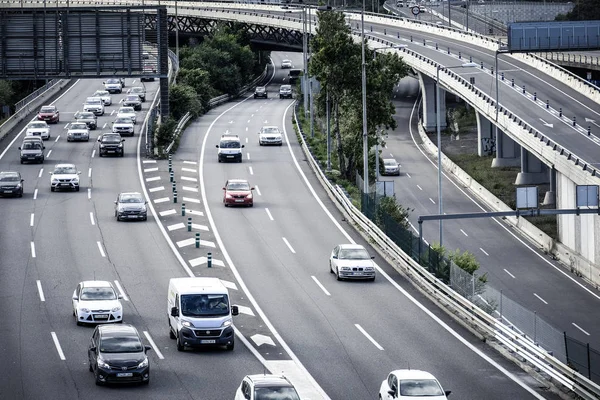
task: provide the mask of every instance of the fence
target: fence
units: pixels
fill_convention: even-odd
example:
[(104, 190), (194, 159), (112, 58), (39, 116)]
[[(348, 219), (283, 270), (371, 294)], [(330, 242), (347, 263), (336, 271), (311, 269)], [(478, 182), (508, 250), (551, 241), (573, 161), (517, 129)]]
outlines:
[(61, 81), (58, 79), (54, 79), (49, 81), (43, 86), (37, 89), (33, 92), (24, 98), (19, 101), (15, 104), (15, 111), (17, 112), (23, 108), (32, 100), (39, 96), (47, 90), (55, 85)]

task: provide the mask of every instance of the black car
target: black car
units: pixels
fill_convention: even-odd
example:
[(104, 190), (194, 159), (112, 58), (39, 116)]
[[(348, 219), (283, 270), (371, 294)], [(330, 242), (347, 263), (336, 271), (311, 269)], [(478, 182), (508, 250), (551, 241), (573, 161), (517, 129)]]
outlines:
[(128, 95), (123, 99), (122, 106), (124, 106), (133, 107), (135, 111), (140, 111), (142, 108), (142, 101), (140, 97), (136, 94), (130, 94), (132, 95)]
[(105, 133), (98, 137), (99, 147), (99, 156), (102, 157), (105, 155), (110, 154), (122, 157), (124, 156), (124, 149), (123, 142), (126, 140), (122, 138), (120, 134), (116, 133)]
[(103, 385), (109, 383), (137, 383), (148, 384), (150, 371), (148, 358), (146, 352), (152, 348), (143, 344), (137, 329), (131, 325), (125, 324), (123, 325), (98, 325), (95, 329), (90, 342), (88, 350), (89, 370), (94, 373), (96, 385)]
[(255, 99), (259, 97), (264, 98), (268, 98), (266, 87), (262, 86), (257, 86), (254, 93), (254, 97)]
[(23, 183), (24, 181), (21, 177), (20, 173), (15, 171), (0, 171), (0, 196), (6, 196), (8, 195), (22, 197), (23, 195)]
[(76, 112), (74, 117), (77, 122), (85, 122), (89, 129), (94, 131), (97, 127), (97, 118), (96, 116), (93, 112), (79, 111), (77, 112)]

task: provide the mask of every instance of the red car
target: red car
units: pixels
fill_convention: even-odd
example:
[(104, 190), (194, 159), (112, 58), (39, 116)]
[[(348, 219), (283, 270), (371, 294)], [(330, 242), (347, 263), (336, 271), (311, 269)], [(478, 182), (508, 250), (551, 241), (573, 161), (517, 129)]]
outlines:
[(237, 205), (251, 207), (253, 206), (253, 196), (252, 192), (255, 188), (250, 186), (247, 180), (237, 179), (231, 179), (226, 182), (225, 187), (223, 187), (224, 193), (223, 202), (226, 207), (232, 205)]
[(50, 105), (45, 105), (47, 106), (42, 106), (37, 116), (37, 119), (45, 121), (49, 123), (58, 123), (59, 121), (59, 111), (56, 106)]

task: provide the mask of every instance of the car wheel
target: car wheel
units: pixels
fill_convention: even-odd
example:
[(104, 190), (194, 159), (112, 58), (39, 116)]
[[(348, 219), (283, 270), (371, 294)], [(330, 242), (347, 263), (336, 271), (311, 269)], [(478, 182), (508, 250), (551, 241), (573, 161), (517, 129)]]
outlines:
[(92, 372), (93, 372), (93, 368), (90, 362), (88, 369), (89, 367), (89, 371)]
[(367, 279), (372, 282), (375, 281), (375, 277), (371, 278)]
[(103, 153), (101, 152), (99, 152), (99, 157), (103, 157)]
[(103, 384), (104, 383), (100, 381), (97, 375), (95, 375), (95, 384), (98, 386), (102, 386)]
[(339, 282), (340, 281), (343, 279), (340, 276), (339, 272), (339, 268), (336, 268), (336, 278)]
[(169, 335), (170, 339), (176, 339), (176, 336), (173, 331), (171, 325), (170, 327), (170, 322), (169, 325)]
[(329, 265), (330, 273), (334, 274), (332, 273), (334, 273), (331, 262), (330, 260)]
[(80, 191), (80, 187), (78, 185), (75, 189), (76, 192), (79, 192)]
[(185, 347), (182, 342), (181, 344), (180, 335), (178, 334), (176, 334), (176, 338), (177, 344), (176, 342), (177, 350), (180, 351), (184, 351), (185, 349)]
[(55, 188), (53, 187), (51, 187), (51, 192), (54, 192), (55, 190)]
[(23, 189), (21, 189), (20, 194), (19, 192), (18, 197), (23, 197)]
[(76, 312), (74, 314), (76, 321), (76, 325), (78, 326), (82, 326), (83, 324), (79, 319), (79, 318)]
[(247, 206), (249, 207), (253, 207), (253, 203), (251, 203)]
[(24, 161), (22, 160), (19, 161), (21, 162), (19, 163), (24, 164)]
[(221, 163), (221, 159), (219, 158), (218, 157), (218, 162)]
[(227, 351), (231, 351), (234, 350), (235, 344), (235, 342), (231, 342), (233, 343), (226, 345), (226, 349)]
[(146, 381), (142, 381), (142, 385), (149, 385), (150, 380), (148, 376), (148, 379)]
[(142, 221), (143, 219), (143, 221), (147, 221), (147, 216), (144, 216), (146, 217), (143, 217)]

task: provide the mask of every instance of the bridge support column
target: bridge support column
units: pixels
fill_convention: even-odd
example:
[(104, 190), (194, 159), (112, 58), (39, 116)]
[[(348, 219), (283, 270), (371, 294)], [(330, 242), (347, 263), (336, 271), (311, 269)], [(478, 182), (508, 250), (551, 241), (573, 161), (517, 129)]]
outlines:
[[(436, 132), (436, 100), (435, 96), (436, 90), (436, 83), (434, 79), (420, 73), (419, 72), (418, 76), (423, 96), (423, 120), (422, 118), (423, 128), (428, 132)], [(446, 92), (441, 88), (440, 107), (441, 122), (440, 127), (441, 130), (446, 129), (446, 105), (445, 98)]]
[(521, 147), (521, 171), (517, 176), (515, 183), (515, 185), (528, 185), (546, 183), (549, 181), (548, 177), (547, 166), (544, 164), (537, 158), (531, 155), (525, 148)]
[(550, 206), (551, 208), (555, 208), (556, 202), (556, 169), (552, 167), (553, 168), (548, 168), (549, 172), (549, 176), (550, 186), (549, 190), (545, 194), (544, 200), (542, 205), (546, 206)]
[(480, 157), (492, 155), (495, 151), (495, 145), (496, 141), (494, 135), (494, 125), (482, 114), (476, 111), (476, 117), (478, 132), (478, 154)]
[[(520, 146), (506, 134), (499, 129), (498, 128), (496, 135), (495, 147), (496, 151), (496, 156), (492, 162), (492, 167), (495, 168), (520, 166), (519, 153)], [(495, 126), (493, 129), (496, 130)]]

